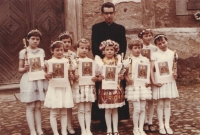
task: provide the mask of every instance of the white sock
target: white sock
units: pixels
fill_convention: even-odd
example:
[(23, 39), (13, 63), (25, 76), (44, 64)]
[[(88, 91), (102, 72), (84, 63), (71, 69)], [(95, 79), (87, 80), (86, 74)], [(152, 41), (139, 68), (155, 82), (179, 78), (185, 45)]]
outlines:
[(91, 132), (91, 128), (90, 130), (91, 126), (91, 111), (92, 103), (90, 102), (85, 102), (85, 115), (86, 129), (87, 133)]
[(68, 108), (67, 111), (67, 125), (68, 129), (72, 127), (72, 116), (73, 118), (72, 113), (72, 108)]
[(84, 103), (79, 103), (77, 104), (78, 108), (78, 119), (81, 129), (82, 132), (85, 132), (86, 131), (85, 126), (85, 121), (84, 114), (85, 116), (84, 112), (85, 113), (84, 107)]
[(157, 110), (158, 119), (159, 123), (159, 128), (161, 128), (159, 129), (164, 128), (163, 118), (163, 114), (164, 100), (162, 99), (158, 99)]
[(35, 116), (36, 126), (37, 132), (39, 135), (43, 134), (43, 133), (41, 125), (41, 102), (40, 101), (36, 101), (35, 104)]
[(167, 128), (171, 127), (169, 125), (171, 112), (170, 101), (170, 99), (165, 99), (165, 106), (164, 110), (165, 118), (165, 127)]
[(116, 108), (114, 109), (112, 109), (112, 118), (113, 126), (113, 130), (114, 134), (116, 132), (118, 132), (118, 109)]
[(30, 134), (32, 135), (36, 135), (36, 133), (34, 123), (34, 110), (35, 106), (34, 102), (30, 102), (32, 103), (27, 103), (26, 108), (26, 117), (28, 125), (30, 130)]
[(148, 120), (148, 124), (153, 124), (152, 120), (153, 120), (154, 107), (154, 103), (153, 100), (149, 100), (148, 103), (148, 116), (149, 114)]
[(133, 120), (134, 130), (138, 130), (139, 128), (138, 124), (139, 122), (140, 108), (140, 102), (138, 101), (134, 101), (133, 104), (133, 109), (134, 107), (133, 114)]
[(51, 109), (50, 114), (50, 123), (52, 130), (54, 134), (55, 135), (59, 135), (57, 127), (57, 119), (56, 118), (58, 114), (59, 110), (57, 109)]
[(107, 128), (107, 132), (112, 132), (111, 123), (111, 119), (112, 109), (105, 109), (105, 119)]
[[(144, 123), (148, 123), (147, 110), (146, 108), (145, 110), (145, 118)], [(148, 103), (147, 102), (147, 104), (148, 104)]]
[(139, 121), (139, 130), (142, 131), (143, 131), (143, 128), (145, 116), (145, 111), (146, 101), (144, 100), (140, 100), (140, 108)]
[(66, 132), (67, 124), (67, 109), (65, 108), (61, 108), (60, 111), (60, 115), (61, 127), (61, 131), (62, 135), (67, 135), (67, 130)]

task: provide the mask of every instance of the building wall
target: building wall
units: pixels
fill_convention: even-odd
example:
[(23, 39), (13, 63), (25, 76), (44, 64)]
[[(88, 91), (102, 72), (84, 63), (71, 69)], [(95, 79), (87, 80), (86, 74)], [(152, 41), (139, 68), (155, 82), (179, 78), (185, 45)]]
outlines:
[[(123, 25), (124, 25), (127, 30), (136, 29), (145, 27), (152, 28), (174, 27), (199, 27), (200, 25), (200, 21), (196, 21), (194, 18), (193, 13), (199, 10), (192, 10), (194, 12), (190, 12), (191, 10), (187, 11), (191, 14), (187, 15), (176, 15), (176, 9), (177, 3), (176, 5), (176, 0), (141, 0), (141, 2), (123, 2), (116, 5), (115, 23), (116, 22)], [(83, 35), (89, 37), (90, 37), (91, 33), (91, 29), (92, 25), (101, 21), (103, 21), (101, 14), (100, 8), (104, 1), (105, 0), (85, 0), (87, 1), (82, 1), (83, 3)], [(181, 0), (186, 2), (187, 3), (188, 0)], [(182, 7), (177, 7), (177, 8), (181, 8)]]
[[(200, 30), (199, 25), (200, 27), (200, 21), (195, 21), (193, 13), (194, 13), (200, 10), (187, 10), (187, 8), (177, 4), (179, 2), (184, 3), (186, 7), (188, 0), (141, 0), (141, 2), (122, 2), (116, 5), (115, 22), (124, 25), (126, 29), (126, 35), (128, 42), (132, 38), (137, 38), (137, 34), (141, 28), (150, 28), (154, 30), (154, 34), (163, 33), (167, 35), (169, 39), (169, 48), (173, 50), (177, 50), (179, 57), (179, 67), (178, 65), (179, 75), (178, 82), (184, 84), (195, 83), (199, 82), (200, 68), (200, 62), (199, 64), (200, 59), (199, 55), (200, 47), (199, 49), (200, 39), (200, 33), (199, 35)], [(104, 1), (105, 0), (83, 0), (83, 36), (86, 38), (91, 39), (91, 29), (93, 24), (103, 21), (101, 14), (100, 8)], [(185, 8), (184, 15), (178, 15), (176, 8)], [(91, 53), (89, 57), (92, 57)], [(127, 54), (129, 54), (129, 50)]]

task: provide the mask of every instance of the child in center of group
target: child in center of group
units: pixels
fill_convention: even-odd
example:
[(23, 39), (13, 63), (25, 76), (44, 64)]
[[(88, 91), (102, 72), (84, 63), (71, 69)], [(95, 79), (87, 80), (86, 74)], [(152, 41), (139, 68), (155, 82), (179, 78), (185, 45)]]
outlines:
[[(28, 45), (27, 49), (24, 49), (20, 51), (19, 56), (19, 72), (22, 73), (23, 73), (20, 83), (20, 101), (26, 103), (26, 117), (30, 131), (30, 134), (33, 135), (43, 135), (43, 133), (41, 125), (41, 101), (44, 101), (45, 95), (45, 90), (44, 92), (45, 86), (45, 80), (39, 80), (29, 81), (28, 74), (29, 68), (29, 64), (25, 62), (27, 58), (26, 59), (25, 52), (27, 51), (28, 58), (31, 55), (36, 57), (40, 57), (44, 59), (41, 59), (44, 61), (45, 54), (43, 49), (39, 48), (38, 47), (42, 37), (42, 35), (40, 31), (36, 29), (37, 30), (31, 30), (27, 35), (27, 40), (29, 45)], [(35, 123), (36, 121), (36, 124), (37, 134), (35, 128)], [(35, 121), (34, 123), (34, 119), (35, 117)]]
[[(145, 57), (141, 55), (142, 46), (143, 46), (141, 42), (138, 40), (131, 40), (129, 44), (128, 45), (129, 50), (130, 48), (131, 54), (132, 54), (130, 58), (124, 61), (129, 61), (131, 65), (129, 65), (129, 70), (127, 70), (125, 78), (127, 82), (126, 91), (125, 97), (126, 97), (128, 101), (132, 101), (134, 110), (133, 111), (133, 126), (134, 124), (133, 133), (135, 135), (146, 135), (146, 134), (143, 130), (144, 121), (145, 117), (145, 112), (146, 100), (148, 100), (152, 98), (151, 89), (150, 91), (150, 78), (147, 78), (148, 81), (143, 83), (146, 83), (144, 84), (136, 84), (139, 83), (137, 80), (134, 80), (134, 76), (139, 75), (138, 70), (136, 70), (137, 63), (140, 64), (140, 63), (149, 64), (150, 67), (150, 63), (149, 60)], [(145, 76), (147, 77), (147, 73), (145, 70)], [(150, 73), (149, 71), (149, 75), (150, 77)], [(123, 62), (126, 63), (128, 62)]]
[[(67, 81), (67, 87), (54, 87), (49, 84), (48, 89), (44, 103), (44, 107), (45, 106), (51, 109), (50, 112), (50, 124), (54, 135), (59, 135), (57, 127), (57, 118), (56, 120), (57, 115), (60, 115), (61, 127), (61, 131), (62, 135), (67, 135), (67, 130), (66, 132), (67, 124), (67, 109), (70, 108), (74, 107), (74, 106), (71, 87), (69, 81), (74, 79), (74, 76), (69, 75), (69, 79), (65, 80)], [(69, 60), (63, 57), (64, 49), (64, 43), (61, 41), (56, 41), (51, 44), (50, 49), (53, 56), (51, 59), (46, 62), (47, 70), (50, 62), (58, 62), (62, 63), (67, 62), (67, 66), (69, 67)], [(55, 72), (54, 74), (48, 71), (47, 72), (45, 75), (45, 79), (46, 77), (49, 81), (54, 75), (55, 78)]]
[[(70, 31), (66, 31), (62, 33), (61, 33), (58, 38), (60, 38), (58, 39), (64, 43), (64, 52), (63, 54), (65, 58), (67, 58), (72, 61), (76, 58), (76, 53), (70, 50), (70, 49), (72, 45), (72, 35), (68, 32)], [(75, 132), (72, 126), (72, 108), (68, 108), (67, 111), (67, 129), (70, 134), (75, 134)]]
[[(77, 79), (74, 83), (73, 94), (75, 103), (77, 104), (78, 112), (78, 119), (81, 129), (81, 135), (92, 135), (91, 129), (91, 117), (92, 101), (93, 103), (96, 99), (95, 85), (79, 85), (79, 81), (78, 77), (79, 77), (76, 73), (75, 78), (77, 78)], [(89, 62), (93, 62), (93, 60), (87, 57), (87, 55), (90, 50), (91, 45), (90, 45), (89, 41), (83, 38), (78, 41), (76, 46), (75, 49), (77, 49), (78, 54), (78, 58), (75, 63), (79, 62), (78, 63), (80, 64), (81, 61), (86, 63)], [(90, 74), (92, 73), (92, 66), (91, 68), (88, 64), (89, 67), (82, 71), (83, 73)], [(98, 79), (95, 75), (92, 79), (93, 82), (96, 82)], [(79, 65), (76, 65), (77, 67), (77, 71)], [(79, 74), (81, 74), (80, 72)]]
[[(144, 53), (140, 53), (145, 57), (146, 57), (151, 61), (152, 54), (158, 50), (157, 46), (156, 46), (152, 44), (151, 44), (153, 37), (153, 33), (151, 29), (144, 29), (140, 31), (138, 35), (138, 36), (141, 40), (142, 38), (143, 44), (142, 52)], [(157, 130), (156, 129), (154, 125), (153, 124), (153, 119), (154, 107), (154, 103), (153, 99), (149, 99), (151, 100), (146, 100), (146, 107), (148, 108), (145, 113), (145, 118), (144, 131), (149, 131), (153, 132)], [(147, 113), (148, 111), (148, 115), (147, 117)]]
[[(155, 71), (155, 62), (158, 61), (166, 61), (168, 62), (171, 69), (173, 68), (174, 52), (169, 49), (168, 48), (168, 41), (167, 37), (163, 34), (159, 34), (154, 37), (154, 41), (155, 45), (159, 48), (157, 52), (156, 52), (152, 55), (151, 66), (151, 78), (153, 85), (152, 89), (153, 95), (153, 99), (157, 100), (157, 112), (159, 124), (159, 133), (162, 134), (173, 134), (173, 130), (170, 127), (170, 118), (171, 108), (170, 101), (171, 99), (179, 97), (179, 94), (177, 88), (175, 79), (177, 78), (177, 75), (172, 74), (173, 77), (171, 78), (175, 78), (173, 80), (167, 83), (163, 83), (163, 84), (156, 82), (156, 75), (155, 73), (160, 71)], [(163, 114), (164, 112), (165, 124), (163, 121)]]
[[(124, 89), (123, 91), (122, 87), (118, 86), (117, 89), (109, 90), (111, 89), (102, 89), (102, 86), (100, 85), (98, 96), (98, 105), (100, 109), (103, 108), (105, 108), (105, 118), (107, 129), (107, 135), (119, 135), (118, 128), (118, 107), (123, 107), (121, 106), (125, 105), (124, 96)], [(119, 44), (114, 41), (110, 40), (107, 40), (102, 42), (101, 43), (99, 47), (99, 48), (104, 56), (104, 58), (102, 59), (98, 56), (95, 57), (95, 61), (96, 61), (99, 68), (100, 70), (103, 66), (104, 65), (111, 65), (116, 66), (117, 71), (120, 69), (122, 64), (120, 58), (119, 54), (117, 58), (116, 55), (119, 50)], [(117, 79), (122, 80), (124, 79), (123, 73), (118, 72), (118, 76), (119, 75)], [(113, 133), (112, 130), (112, 122), (113, 124)]]

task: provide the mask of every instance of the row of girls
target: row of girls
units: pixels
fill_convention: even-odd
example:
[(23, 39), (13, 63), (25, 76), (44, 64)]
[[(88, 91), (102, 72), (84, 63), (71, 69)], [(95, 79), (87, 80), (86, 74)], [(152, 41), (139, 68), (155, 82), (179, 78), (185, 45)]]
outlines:
[[(174, 59), (174, 53), (168, 47), (168, 40), (166, 36), (162, 34), (159, 34), (154, 37), (155, 46), (151, 44), (153, 36), (152, 30), (146, 29), (142, 30), (137, 36), (143, 40), (131, 40), (128, 46), (131, 53), (130, 57), (122, 62), (121, 56), (117, 54), (120, 49), (119, 44), (111, 40), (106, 40), (101, 43), (99, 48), (104, 56), (103, 60), (97, 55), (94, 60), (87, 57), (87, 55), (90, 50), (91, 46), (88, 40), (84, 39), (79, 40), (75, 47), (78, 51), (77, 55), (70, 50), (72, 43), (72, 38), (69, 32), (64, 32), (59, 35), (59, 40), (54, 42), (50, 46), (50, 50), (52, 54), (52, 58), (46, 61), (44, 68), (46, 80), (41, 80), (29, 81), (28, 77), (28, 73), (30, 70), (30, 66), (28, 62), (26, 62), (26, 51), (29, 56), (41, 57), (44, 58), (45, 56), (44, 50), (38, 47), (38, 46), (42, 37), (41, 31), (37, 30), (31, 30), (27, 35), (28, 47), (20, 51), (19, 56), (19, 70), (23, 75), (20, 82), (20, 101), (26, 103), (26, 116), (31, 135), (44, 135), (41, 123), (41, 102), (44, 101), (44, 106), (50, 108), (50, 124), (54, 135), (59, 135), (57, 127), (57, 122), (56, 118), (59, 114), (61, 123), (61, 135), (74, 134), (76, 133), (72, 127), (72, 109), (76, 103), (78, 110), (78, 119), (81, 130), (81, 135), (93, 135), (90, 128), (91, 122), (91, 110), (92, 104), (96, 99), (95, 86), (93, 85), (86, 86), (78, 85), (79, 76), (73, 72), (69, 74), (67, 87), (53, 87), (47, 83), (55, 73), (49, 72), (48, 67), (52, 61), (63, 62), (67, 61), (69, 67), (69, 59), (71, 62), (73, 71), (77, 68), (76, 57), (80, 61), (94, 61), (95, 65), (95, 75), (92, 79), (93, 82), (101, 82), (106, 78), (102, 74), (102, 69), (103, 65), (114, 65), (118, 74), (118, 80), (126, 79), (127, 85), (124, 93), (122, 86), (118, 85), (117, 89), (112, 90), (108, 89), (102, 89), (102, 86), (99, 87), (98, 98), (98, 104), (99, 108), (105, 108), (105, 117), (107, 129), (107, 135), (119, 135), (118, 126), (118, 113), (117, 108), (122, 107), (125, 103), (124, 98), (133, 103), (133, 126), (134, 124), (133, 133), (135, 135), (147, 135), (143, 130), (156, 131), (155, 127), (152, 122), (154, 110), (154, 100), (157, 100), (157, 110), (159, 125), (159, 134), (174, 134), (170, 126), (170, 114), (171, 110), (170, 105), (170, 100), (179, 96), (175, 80), (177, 76), (173, 74), (174, 80), (171, 82), (162, 84), (156, 82), (155, 75), (155, 61), (163, 60), (171, 62), (171, 66)], [(151, 64), (151, 74), (149, 79), (151, 83), (146, 83), (145, 86), (137, 87), (137, 83), (131, 75), (130, 77), (128, 73), (137, 74), (137, 72), (134, 65), (141, 62), (144, 63)], [(150, 57), (145, 57), (141, 55), (142, 49), (149, 49), (151, 53)], [(163, 115), (164, 113), (165, 122), (163, 122)], [(131, 64), (131, 71), (128, 70)], [(71, 81), (75, 82), (70, 85)], [(123, 66), (125, 70), (121, 70)], [(149, 108), (146, 110), (146, 105)], [(148, 118), (146, 115), (148, 113)]]

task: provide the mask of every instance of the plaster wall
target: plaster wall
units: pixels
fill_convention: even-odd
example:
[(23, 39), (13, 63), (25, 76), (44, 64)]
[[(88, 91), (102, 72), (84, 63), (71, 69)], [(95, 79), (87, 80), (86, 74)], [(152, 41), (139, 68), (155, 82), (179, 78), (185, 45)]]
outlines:
[[(169, 42), (169, 48), (173, 50), (177, 50), (179, 57), (179, 68), (178, 66), (179, 74), (179, 81), (186, 84), (190, 82), (194, 83), (198, 82), (199, 78), (200, 70), (200, 59), (199, 54), (200, 48), (200, 33), (199, 35), (200, 30), (199, 25), (200, 27), (200, 21), (195, 21), (193, 14), (185, 15), (179, 16), (181, 15), (176, 15), (176, 0), (141, 0), (141, 2), (123, 2), (116, 4), (115, 22), (124, 25), (126, 29), (126, 35), (128, 42), (132, 38), (136, 38), (139, 31), (143, 28), (149, 28), (153, 29), (154, 34), (162, 33), (167, 35)], [(91, 29), (93, 24), (103, 21), (101, 14), (100, 8), (104, 1), (105, 0), (88, 0), (82, 1), (83, 7), (83, 36), (91, 40)], [(129, 55), (129, 50), (126, 54)], [(92, 57), (91, 53), (89, 57)]]

